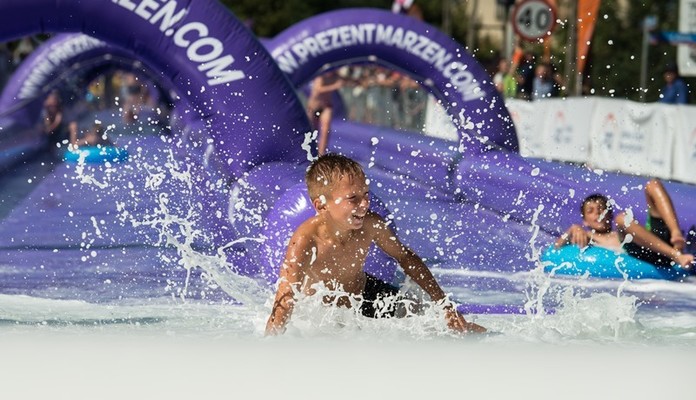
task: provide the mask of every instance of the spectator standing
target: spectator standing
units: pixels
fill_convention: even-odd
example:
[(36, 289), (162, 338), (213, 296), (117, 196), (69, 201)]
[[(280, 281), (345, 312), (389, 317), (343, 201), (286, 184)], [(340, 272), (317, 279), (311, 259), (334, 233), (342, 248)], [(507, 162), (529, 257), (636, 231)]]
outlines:
[(32, 53), (35, 47), (30, 37), (23, 37), (18, 43), (13, 52), (13, 63), (17, 66), (30, 54)]
[(537, 100), (556, 96), (556, 87), (555, 82), (552, 76), (551, 67), (547, 64), (538, 64), (535, 69), (535, 76), (533, 80), (532, 93), (532, 100)]
[(670, 104), (687, 104), (689, 101), (689, 90), (687, 85), (679, 75), (677, 66), (673, 64), (669, 64), (665, 69), (663, 76), (665, 84), (661, 91), (659, 102)]
[(318, 143), (318, 155), (325, 155), (328, 144), (331, 120), (333, 116), (333, 106), (332, 97), (335, 91), (339, 89), (343, 86), (343, 81), (335, 71), (332, 71), (319, 76), (313, 80), (310, 95), (307, 102), (307, 114), (314, 128), (319, 130)]
[(50, 151), (57, 152), (60, 147), (67, 145), (69, 140), (68, 131), (63, 113), (61, 98), (57, 91), (51, 91), (44, 101), (41, 115), (42, 121), (42, 130), (48, 140), (47, 143)]
[(400, 14), (404, 14), (423, 21), (423, 14), (421, 9), (416, 3), (415, 5), (415, 0), (394, 0), (392, 4), (392, 12)]
[(508, 60), (503, 58), (498, 62), (498, 72), (493, 76), (493, 81), (499, 93), (505, 98), (512, 98), (516, 97), (518, 88), (517, 78), (515, 72), (517, 66), (513, 65), (511, 66)]
[(532, 100), (533, 84), (535, 73), (535, 57), (533, 53), (529, 52), (525, 52), (523, 56), (522, 60), (519, 64), (517, 75), (518, 77), (518, 97), (527, 100)]

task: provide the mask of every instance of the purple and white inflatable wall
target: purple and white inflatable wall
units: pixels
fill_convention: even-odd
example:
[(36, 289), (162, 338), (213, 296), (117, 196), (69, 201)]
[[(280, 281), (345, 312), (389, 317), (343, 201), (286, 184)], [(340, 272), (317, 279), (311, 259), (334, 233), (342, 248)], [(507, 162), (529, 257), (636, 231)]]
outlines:
[[(267, 47), (280, 67), (285, 72), (296, 87), (303, 85), (316, 75), (327, 69), (358, 62), (375, 62), (406, 73), (430, 90), (441, 102), (458, 128), (464, 147), (476, 147), (481, 139), (512, 151), (517, 151), (518, 143), (514, 126), (503, 101), (492, 83), (490, 76), (472, 56), (452, 39), (432, 26), (411, 17), (375, 9), (349, 9), (325, 13), (300, 22), (284, 31), (267, 43)], [(475, 142), (470, 137), (478, 137)]]
[[(50, 32), (81, 32), (114, 45), (129, 49), (151, 69), (159, 72), (161, 79), (179, 89), (183, 97), (210, 129), (217, 158), (223, 160), (230, 175), (237, 176), (261, 163), (281, 160), (295, 162), (306, 161), (307, 157), (301, 146), (309, 125), (303, 110), (284, 74), (277, 67), (268, 53), (248, 29), (216, 0), (180, 1), (172, 0), (164, 2), (126, 0), (62, 1), (58, 0), (5, 0), (0, 7), (0, 39), (7, 40), (31, 34)], [(106, 19), (120, 23), (103, 23)]]

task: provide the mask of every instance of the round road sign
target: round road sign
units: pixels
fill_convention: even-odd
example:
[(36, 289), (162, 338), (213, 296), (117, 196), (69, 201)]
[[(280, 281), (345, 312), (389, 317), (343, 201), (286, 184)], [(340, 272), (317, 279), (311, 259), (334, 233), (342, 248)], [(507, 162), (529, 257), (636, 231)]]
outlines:
[(516, 5), (511, 15), (513, 27), (517, 34), (525, 40), (534, 42), (551, 34), (556, 22), (556, 11), (554, 7), (545, 0), (524, 0)]

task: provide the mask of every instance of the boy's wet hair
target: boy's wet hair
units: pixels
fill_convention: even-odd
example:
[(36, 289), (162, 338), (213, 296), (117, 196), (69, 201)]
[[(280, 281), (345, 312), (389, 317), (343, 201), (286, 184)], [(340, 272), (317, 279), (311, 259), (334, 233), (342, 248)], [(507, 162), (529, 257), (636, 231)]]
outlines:
[(347, 157), (337, 154), (329, 153), (319, 157), (311, 163), (306, 173), (305, 178), (310, 199), (314, 200), (322, 195), (326, 196), (343, 177), (350, 177), (354, 179), (365, 180), (365, 175), (363, 170), (359, 163)]
[(585, 198), (580, 208), (581, 214), (584, 218), (584, 208), (586, 204), (595, 202), (601, 204), (606, 211), (606, 215), (609, 220), (613, 219), (613, 208), (608, 198), (604, 195), (599, 193), (595, 193), (590, 195)]

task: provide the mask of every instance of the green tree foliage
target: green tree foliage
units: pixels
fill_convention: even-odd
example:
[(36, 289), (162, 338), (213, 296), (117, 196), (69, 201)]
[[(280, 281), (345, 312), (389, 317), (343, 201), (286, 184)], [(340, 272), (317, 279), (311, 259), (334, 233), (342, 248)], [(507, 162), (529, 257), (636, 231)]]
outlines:
[(257, 36), (271, 38), (296, 23), (318, 14), (332, 10), (359, 7), (368, 7), (390, 9), (392, 0), (334, 0), (330, 1), (322, 0), (221, 0), (239, 19), (250, 23), (252, 29)]
[[(602, 0), (594, 36), (585, 71), (586, 85), (595, 95), (640, 100), (640, 79), (642, 24), (646, 15), (655, 15), (659, 22), (658, 30), (678, 30), (678, 0)], [(270, 38), (302, 20), (327, 11), (347, 8), (364, 7), (390, 9), (393, 0), (222, 0), (241, 20), (250, 22), (252, 29), (257, 36)], [(466, 43), (467, 25), (474, 22), (466, 15), (468, 0), (429, 0), (417, 2), (422, 9), (425, 21), (441, 29), (443, 18), (443, 1), (450, 1), (450, 19), (453, 38), (468, 49), (483, 65), (491, 67), (503, 51), (486, 37), (476, 37), (473, 43)], [(649, 51), (646, 101), (656, 101), (664, 84), (662, 73), (667, 64), (676, 62), (676, 47), (668, 44), (650, 45)], [(568, 50), (568, 23), (557, 26), (552, 41), (551, 60), (561, 73), (565, 71), (566, 54)], [(544, 52), (542, 45), (524, 44), (525, 48), (540, 55)], [(687, 82), (692, 88), (696, 88), (696, 79), (688, 77)], [(557, 0), (562, 4), (572, 0)]]
[[(642, 25), (646, 16), (655, 15), (659, 22), (657, 30), (678, 30), (678, 2), (674, 0), (653, 0), (631, 1), (625, 12), (621, 13), (616, 0), (603, 0), (600, 9), (587, 72), (596, 95), (640, 100), (640, 81), (642, 34)], [(676, 61), (676, 47), (668, 44), (649, 45), (646, 101), (652, 102), (658, 100), (660, 90), (664, 84), (662, 76), (665, 66)]]

